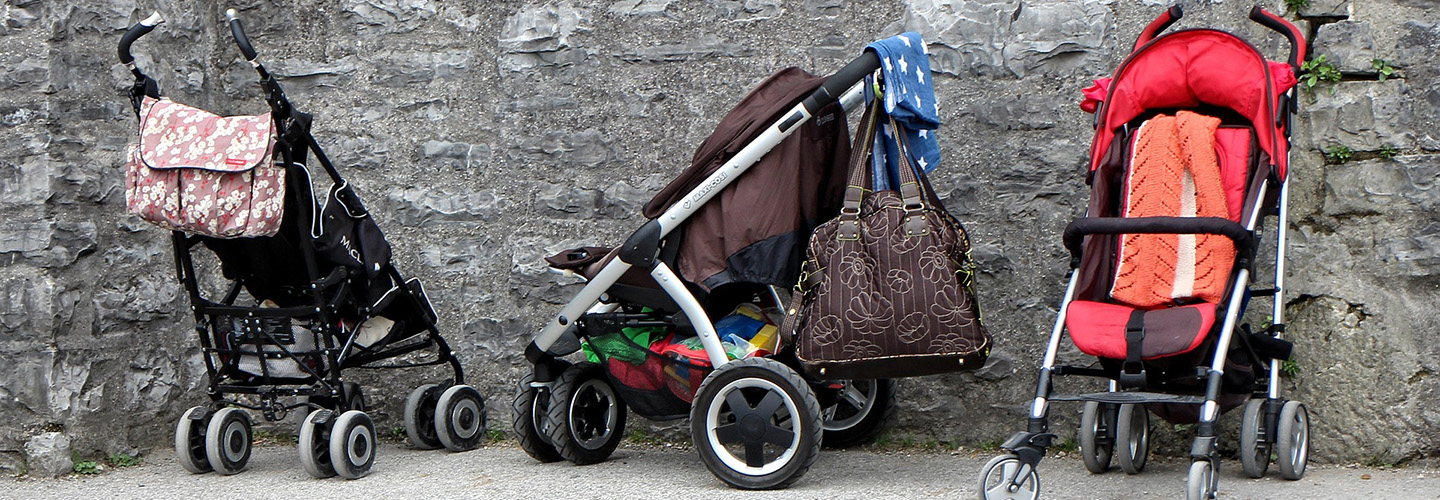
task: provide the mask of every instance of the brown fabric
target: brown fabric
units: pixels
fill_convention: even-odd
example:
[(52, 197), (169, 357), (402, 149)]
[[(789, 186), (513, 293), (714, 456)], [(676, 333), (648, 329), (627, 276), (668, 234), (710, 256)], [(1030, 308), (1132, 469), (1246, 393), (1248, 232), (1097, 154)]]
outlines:
[[(814, 227), (837, 214), (850, 148), (844, 111), (836, 104), (819, 112), (687, 220), (676, 264), (680, 276), (708, 290), (730, 282), (758, 283), (790, 287), (798, 277), (805, 243)], [(720, 123), (694, 154), (692, 165), (644, 206), (644, 217), (655, 218), (675, 203), (685, 203), (681, 199), (824, 81), (798, 68), (787, 68), (773, 75), (750, 92)]]
[[(804, 289), (805, 301), (796, 336), (797, 356), (808, 375), (818, 379), (885, 378), (925, 375), (979, 368), (988, 355), (991, 340), (983, 327), (973, 289), (974, 267), (969, 255), (970, 245), (964, 229), (937, 201), (928, 183), (906, 164), (900, 169), (901, 192), (887, 190), (864, 195), (857, 209), (848, 200), (841, 216), (820, 226), (811, 239), (806, 267), (821, 275), (813, 287)], [(853, 161), (849, 192), (862, 192), (869, 176), (868, 146), (874, 135), (876, 109), (868, 109), (855, 147), (864, 152)], [(859, 230), (846, 237), (852, 227)]]

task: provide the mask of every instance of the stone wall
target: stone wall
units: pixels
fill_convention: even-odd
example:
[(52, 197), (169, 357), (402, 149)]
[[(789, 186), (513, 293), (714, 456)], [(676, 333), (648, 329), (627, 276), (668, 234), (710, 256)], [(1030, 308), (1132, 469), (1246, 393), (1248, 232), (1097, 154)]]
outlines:
[[(123, 213), (121, 153), (136, 124), (123, 93), (131, 77), (114, 59), (114, 46), (126, 26), (158, 9), (168, 21), (135, 47), (139, 62), (174, 99), (229, 114), (263, 112), (252, 70), (242, 62), (222, 24), (224, 8), (237, 7), (265, 63), (281, 78), (296, 106), (316, 116), (316, 135), (366, 199), (390, 238), (403, 271), (422, 278), (441, 313), (441, 326), (466, 362), (471, 381), (490, 397), (492, 426), (508, 427), (506, 410), (530, 335), (579, 287), (546, 273), (539, 257), (580, 244), (612, 244), (640, 225), (639, 207), (688, 164), (693, 149), (747, 89), (778, 68), (795, 65), (821, 73), (837, 70), (871, 40), (914, 29), (928, 40), (945, 127), (939, 132), (946, 162), (932, 179), (947, 205), (974, 233), (984, 311), (998, 345), (991, 364), (977, 373), (903, 381), (897, 432), (972, 445), (996, 441), (1019, 429), (1060, 293), (1067, 260), (1058, 233), (1084, 207), (1083, 175), (1091, 118), (1077, 109), (1078, 89), (1111, 71), (1144, 25), (1163, 8), (1158, 0), (1034, 0), (841, 2), (837, 0), (624, 0), (613, 2), (440, 2), (431, 0), (129, 1), (54, 2), (7, 0), (0, 11), (0, 355), (0, 473), (25, 471), (25, 451), (68, 446), (84, 458), (167, 446), (172, 423), (183, 409), (203, 401), (203, 368), (165, 234)], [(1306, 92), (1295, 140), (1287, 313), (1299, 371), (1284, 388), (1311, 406), (1316, 460), (1395, 462), (1440, 450), (1440, 349), (1431, 339), (1440, 287), (1440, 192), (1432, 190), (1440, 165), (1440, 25), (1434, 0), (1312, 1), (1298, 12), (1268, 4), (1314, 35), (1314, 50), (1337, 64), (1345, 78)], [(1244, 19), (1249, 3), (1186, 0), (1183, 27), (1216, 26), (1235, 30), (1277, 58), (1283, 41)], [(398, 425), (397, 401), (417, 383), (440, 372), (367, 376), (382, 429)], [(1069, 433), (1079, 408), (1058, 406), (1056, 428)], [(1378, 82), (1370, 60), (1387, 60), (1399, 73)], [(1354, 152), (1347, 162), (1327, 161), (1322, 151), (1341, 145)], [(1167, 446), (1180, 453), (1185, 441), (1173, 437)]]

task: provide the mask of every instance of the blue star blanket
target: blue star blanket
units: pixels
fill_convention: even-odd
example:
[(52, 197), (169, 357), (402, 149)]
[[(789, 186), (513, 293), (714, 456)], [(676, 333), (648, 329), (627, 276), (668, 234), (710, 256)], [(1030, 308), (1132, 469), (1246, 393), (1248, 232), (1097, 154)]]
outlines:
[[(867, 44), (867, 49), (875, 51), (881, 60), (881, 87), (879, 91), (882, 97), (886, 114), (893, 117), (905, 139), (911, 164), (928, 173), (937, 167), (941, 159), (939, 147), (934, 132), (940, 124), (938, 108), (930, 78), (931, 74), (927, 51), (920, 35), (914, 31)], [(882, 116), (881, 133), (876, 135), (872, 160), (875, 190), (896, 189), (898, 185), (899, 159), (899, 144), (889, 122)], [(877, 85), (866, 85), (867, 100), (874, 98)]]

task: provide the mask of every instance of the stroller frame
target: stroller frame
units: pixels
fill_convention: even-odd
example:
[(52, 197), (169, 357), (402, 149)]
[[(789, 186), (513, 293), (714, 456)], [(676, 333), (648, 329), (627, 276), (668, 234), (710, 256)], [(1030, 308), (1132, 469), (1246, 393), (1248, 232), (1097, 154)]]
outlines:
[[(304, 157), (311, 151), (336, 187), (347, 184), (310, 133), (311, 116), (296, 109), (272, 74), (264, 68), (232, 9), (226, 13), (230, 29), (246, 61), (257, 71), (276, 130), (277, 146), (289, 181), (286, 196), (287, 209), (295, 211), (295, 228), (281, 227), (281, 235), (295, 229), (306, 281), (301, 294), (309, 303), (276, 307), (235, 305), (246, 284), (243, 276), (235, 276), (219, 301), (203, 295), (192, 251), (198, 243), (223, 244), (230, 241), (171, 231), (175, 271), (189, 298), (206, 369), (208, 405), (194, 407), (181, 418), (176, 435), (177, 459), (192, 473), (214, 470), (228, 475), (242, 471), (249, 456), (249, 417), (235, 407), (259, 411), (266, 421), (278, 421), (297, 408), (309, 414), (300, 424), (300, 455), (307, 472), (318, 478), (339, 475), (352, 479), (367, 475), (374, 458), (374, 431), (359, 384), (344, 380), (344, 368), (387, 369), (448, 365), (452, 377), (440, 384), (423, 385), (412, 392), (406, 407), (406, 426), (412, 442), (423, 450), (441, 446), (458, 451), (472, 449), (484, 435), (483, 398), (464, 382), (464, 371), (457, 356), (439, 332), (428, 301), (418, 280), (404, 278), (391, 262), (384, 263), (383, 274), (395, 285), (374, 305), (355, 304), (354, 325), (339, 323), (342, 302), (350, 297), (353, 272), (337, 264), (323, 277), (316, 247), (319, 210)], [(358, 345), (361, 324), (380, 315), (379, 304), (393, 304), (395, 300), (407, 301), (414, 311), (424, 333), (393, 339), (388, 334), (371, 346)], [(145, 97), (159, 98), (159, 84), (136, 66), (130, 45), (164, 21), (158, 12), (132, 26), (119, 43), (118, 56), (136, 79), (129, 93), (138, 117)], [(479, 423), (473, 439), (461, 439), (436, 428), (424, 417), (447, 410), (443, 402), (467, 400), (477, 404), (467, 407)], [(314, 351), (296, 352), (285, 346), (293, 343), (293, 327), (303, 325), (314, 338)], [(233, 373), (224, 365), (227, 359), (256, 357), (260, 373)], [(432, 348), (436, 351), (434, 359), (380, 365), (385, 360)], [(218, 346), (219, 326), (227, 322), (241, 333), (240, 341)], [(368, 442), (335, 443), (352, 427), (368, 427)], [(272, 375), (272, 363), (291, 362), (303, 372), (299, 377)], [(196, 443), (199, 439), (210, 440), (218, 420), (225, 419), (221, 433), (230, 444)], [(343, 457), (347, 446), (369, 449), (360, 451), (361, 463), (326, 456)], [(229, 439), (242, 425), (246, 439)], [(280, 400), (287, 397), (306, 398), (295, 403)]]
[[(671, 266), (665, 252), (678, 244), (676, 231), (703, 206), (822, 109), (837, 101), (847, 112), (863, 104), (863, 78), (881, 67), (877, 55), (868, 51), (832, 75), (802, 101), (785, 112), (747, 145), (662, 213), (644, 224), (625, 241), (616, 254), (542, 329), (524, 351), (527, 360), (533, 364), (533, 372), (522, 379), (516, 402), (516, 431), (528, 453), (541, 461), (555, 461), (567, 454), (566, 443), (550, 443), (537, 418), (545, 405), (554, 405), (553, 394), (560, 380), (576, 368), (559, 358), (578, 351), (578, 337), (585, 334), (580, 325), (587, 319), (613, 322), (627, 326), (686, 326), (694, 329), (714, 370), (706, 378), (698, 393), (725, 371), (768, 371), (788, 381), (763, 381), (756, 384), (799, 385), (815, 406), (807, 381), (792, 367), (771, 358), (728, 359), (712, 321), (701, 302)], [(691, 410), (692, 434), (710, 471), (732, 486), (749, 489), (782, 488), (800, 477), (813, 461), (820, 442), (816, 438), (811, 455), (756, 467), (747, 448), (744, 460), (732, 455), (707, 455), (708, 446), (701, 442), (700, 434), (715, 435), (715, 429), (702, 429), (706, 417), (697, 409), (701, 396), (697, 396)], [(633, 267), (643, 268), (680, 310), (672, 315), (615, 310), (620, 307), (611, 297), (612, 287), (625, 287), (617, 282)], [(565, 456), (578, 464), (599, 462), (609, 455), (619, 438), (602, 448)], [(562, 450), (560, 456), (549, 450), (533, 453), (530, 441), (537, 439)], [(779, 291), (768, 285), (768, 299), (783, 307)], [(729, 383), (733, 385), (765, 377), (758, 376)], [(806, 402), (796, 400), (796, 406), (804, 406)]]
[[(1278, 174), (1273, 167), (1288, 164), (1288, 147), (1284, 164), (1271, 160), (1269, 176), (1247, 195), (1255, 204), (1242, 213), (1244, 226), (1220, 217), (1177, 217), (1109, 218), (1090, 213), (1068, 225), (1064, 233), (1064, 244), (1071, 256), (1067, 284), (1037, 377), (1037, 389), (1029, 411), (1027, 429), (1012, 436), (1000, 446), (1007, 454), (993, 458), (980, 473), (980, 498), (1034, 498), (1039, 496), (1037, 465), (1058, 436), (1050, 432), (1048, 414), (1051, 402), (1087, 402), (1086, 412), (1099, 412), (1082, 418), (1081, 443), (1086, 446), (1085, 432), (1091, 433), (1090, 449), (1081, 451), (1092, 474), (1107, 469), (1111, 453), (1122, 456), (1121, 467), (1131, 475), (1143, 469), (1148, 441), (1148, 421), (1142, 403), (1200, 405), (1199, 418), (1190, 454), (1192, 462), (1187, 480), (1187, 498), (1193, 500), (1215, 498), (1218, 482), (1216, 458), (1221, 393), (1227, 357), (1236, 338), (1263, 373), (1246, 404), (1240, 451), (1247, 476), (1263, 477), (1272, 446), (1289, 444), (1290, 455), (1278, 458), (1283, 478), (1294, 480), (1303, 476), (1308, 453), (1308, 418), (1301, 403), (1282, 399), (1279, 389), (1280, 359), (1258, 356), (1250, 338), (1267, 335), (1276, 339), (1285, 331), (1283, 290), (1288, 222), (1288, 169)], [(1122, 234), (1218, 234), (1233, 240), (1236, 250), (1235, 272), (1226, 289), (1224, 315), (1208, 366), (1199, 366), (1194, 377), (1204, 382), (1203, 396), (1144, 391), (1147, 376), (1143, 367), (1135, 374), (1128, 365), (1115, 372), (1099, 368), (1056, 365), (1070, 303), (1076, 298), (1083, 243), (1086, 236)], [(1261, 224), (1266, 215), (1276, 216), (1274, 281), (1270, 289), (1250, 290), (1254, 259), (1261, 242)], [(1257, 6), (1249, 14), (1250, 19), (1287, 37), (1291, 44), (1289, 65), (1297, 71), (1305, 55), (1304, 39), (1293, 25)], [(1250, 297), (1269, 296), (1274, 300), (1268, 329), (1236, 337), (1237, 324)], [(1054, 379), (1068, 375), (1109, 379), (1105, 393), (1053, 394)], [(1135, 44), (1135, 55), (1184, 14), (1178, 6), (1173, 6), (1148, 25)], [(1296, 90), (1292, 87), (1276, 104), (1273, 115), (1287, 142), (1296, 110)], [(1131, 416), (1138, 412), (1143, 426), (1128, 437), (1115, 427), (1129, 427), (1122, 405), (1131, 405)], [(1292, 415), (1297, 409), (1302, 423), (1287, 428), (1281, 414)], [(1098, 459), (1096, 447), (1112, 447)], [(1096, 125), (1100, 127), (1102, 111), (1096, 111)], [(1272, 196), (1273, 184), (1279, 184), (1278, 193)], [(1120, 450), (1127, 440), (1131, 450)], [(1141, 391), (1123, 390), (1143, 386)], [(1213, 326), (1205, 335), (1214, 336)]]

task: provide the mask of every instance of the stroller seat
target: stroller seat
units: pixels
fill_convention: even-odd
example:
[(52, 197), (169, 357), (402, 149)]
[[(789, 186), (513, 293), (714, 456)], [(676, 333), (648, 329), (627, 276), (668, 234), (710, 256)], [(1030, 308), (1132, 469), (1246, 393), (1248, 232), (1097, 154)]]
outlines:
[[(1066, 323), (1078, 348), (1086, 354), (1108, 359), (1126, 359), (1131, 352), (1141, 361), (1188, 353), (1201, 346), (1214, 325), (1218, 304), (1222, 303), (1236, 254), (1234, 243), (1220, 235), (1128, 234), (1117, 237), (1118, 248), (1112, 254), (1098, 253), (1086, 257), (1111, 260), (1108, 285), (1102, 301), (1077, 299), (1069, 304)], [(1222, 119), (1184, 110), (1171, 114), (1158, 114), (1143, 121), (1125, 141), (1129, 169), (1119, 181), (1121, 196), (1117, 208), (1121, 217), (1217, 217), (1240, 223), (1246, 177), (1250, 168), (1250, 128), (1242, 126), (1221, 127)]]

